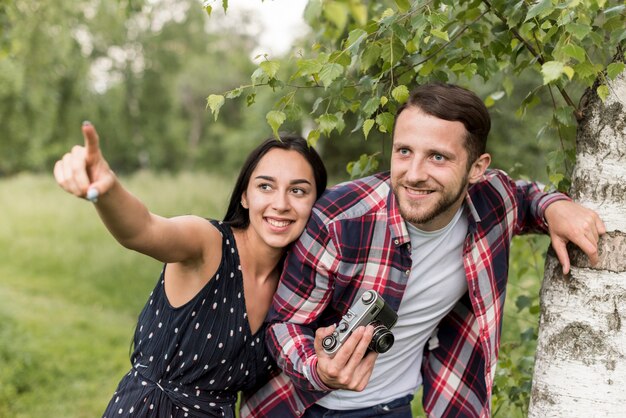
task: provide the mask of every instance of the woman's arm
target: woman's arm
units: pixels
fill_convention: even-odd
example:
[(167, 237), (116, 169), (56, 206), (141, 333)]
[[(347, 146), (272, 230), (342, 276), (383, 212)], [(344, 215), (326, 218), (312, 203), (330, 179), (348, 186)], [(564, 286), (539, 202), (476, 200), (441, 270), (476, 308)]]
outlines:
[(84, 123), (82, 129), (85, 142), (84, 146), (74, 146), (71, 151), (55, 164), (54, 175), (60, 186), (69, 193), (92, 200), (104, 224), (116, 240), (126, 247), (150, 256), (163, 262), (185, 262), (201, 259), (211, 242), (221, 243), (220, 233), (204, 219), (194, 216), (184, 216), (172, 218), (165, 218), (151, 213), (141, 201), (123, 187), (103, 156), (99, 147), (99, 139), (95, 128), (89, 123)]

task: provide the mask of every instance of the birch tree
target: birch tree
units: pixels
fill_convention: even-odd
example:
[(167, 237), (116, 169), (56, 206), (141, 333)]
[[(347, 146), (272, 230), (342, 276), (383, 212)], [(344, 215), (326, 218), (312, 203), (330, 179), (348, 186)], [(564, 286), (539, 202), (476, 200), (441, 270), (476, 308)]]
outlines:
[(577, 201), (597, 211), (606, 224), (608, 234), (601, 239), (599, 264), (592, 267), (578, 249), (570, 248), (573, 263), (570, 275), (564, 276), (553, 253), (548, 255), (541, 295), (542, 310), (529, 417), (624, 417), (626, 401), (626, 285), (626, 78), (623, 74), (607, 84), (609, 94), (603, 102), (591, 88), (583, 100), (583, 115), (578, 132), (576, 165), (572, 177), (571, 196)]

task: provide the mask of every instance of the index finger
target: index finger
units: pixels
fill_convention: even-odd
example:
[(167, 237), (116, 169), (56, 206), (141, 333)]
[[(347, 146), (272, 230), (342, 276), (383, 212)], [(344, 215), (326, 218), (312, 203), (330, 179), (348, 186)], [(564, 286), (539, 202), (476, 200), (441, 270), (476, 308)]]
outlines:
[(82, 127), (82, 131), (85, 143), (86, 154), (88, 159), (94, 157), (100, 153), (99, 144), (99, 138), (94, 126), (88, 121), (84, 121)]
[(360, 326), (354, 330), (350, 336), (345, 340), (343, 344), (335, 354), (334, 358), (340, 365), (346, 366), (351, 359), (356, 356), (360, 362), (360, 360), (364, 354), (364, 349), (360, 356), (357, 349), (360, 345), (360, 343), (364, 338), (366, 341), (366, 348), (372, 335), (366, 336), (366, 327)]

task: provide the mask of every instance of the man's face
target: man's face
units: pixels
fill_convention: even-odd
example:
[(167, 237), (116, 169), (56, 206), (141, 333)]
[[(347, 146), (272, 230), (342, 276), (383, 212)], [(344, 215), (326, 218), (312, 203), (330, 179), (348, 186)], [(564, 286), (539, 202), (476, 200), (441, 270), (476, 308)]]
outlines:
[(463, 203), (469, 180), (470, 171), (467, 151), (464, 146), (467, 133), (464, 125), (460, 122), (444, 120), (424, 113), (419, 109), (411, 106), (402, 111), (397, 120), (394, 134), (391, 161), (391, 184), (399, 206), (400, 212), (404, 219), (423, 231), (434, 231), (446, 226)]

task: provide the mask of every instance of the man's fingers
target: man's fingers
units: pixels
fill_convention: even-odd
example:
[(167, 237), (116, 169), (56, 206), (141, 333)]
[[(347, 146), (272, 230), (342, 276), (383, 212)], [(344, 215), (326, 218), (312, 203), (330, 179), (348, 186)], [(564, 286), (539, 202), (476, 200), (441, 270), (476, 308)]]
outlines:
[(361, 391), (364, 390), (368, 383), (373, 372), (375, 362), (379, 354), (371, 350), (362, 360), (356, 369), (354, 374), (359, 378), (359, 382), (356, 388), (357, 391)]
[(335, 326), (332, 325), (328, 327), (322, 327), (317, 329), (315, 334), (314, 345), (315, 350), (318, 355), (322, 354), (327, 355), (323, 349), (322, 342), (325, 337), (331, 334), (335, 330)]
[(82, 126), (82, 131), (84, 139), (88, 162), (96, 158), (96, 157), (100, 155), (99, 142), (99, 137), (96, 131), (94, 126), (89, 122), (85, 121)]
[(560, 239), (553, 237), (552, 240), (552, 246), (562, 267), (563, 274), (565, 275), (569, 273), (570, 266), (570, 262), (568, 253), (566, 247), (566, 243)]
[(356, 346), (351, 355), (346, 365), (347, 369), (351, 370), (355, 370), (362, 361), (365, 356), (367, 352), (368, 347), (373, 335), (373, 326), (369, 325), (363, 330), (363, 333), (358, 341), (356, 341)]
[(598, 216), (596, 216), (595, 220), (596, 228), (598, 232), (599, 235), (602, 235), (606, 233), (606, 227), (604, 223), (600, 217)]
[(591, 264), (594, 265), (599, 261), (598, 246), (598, 238), (591, 238), (584, 236), (580, 242), (574, 243), (587, 255), (589, 259)]

